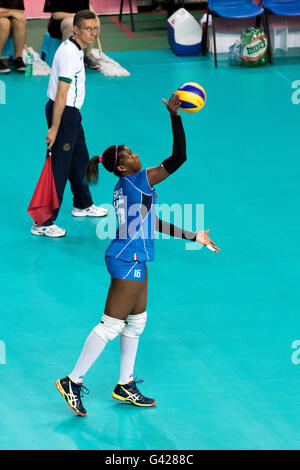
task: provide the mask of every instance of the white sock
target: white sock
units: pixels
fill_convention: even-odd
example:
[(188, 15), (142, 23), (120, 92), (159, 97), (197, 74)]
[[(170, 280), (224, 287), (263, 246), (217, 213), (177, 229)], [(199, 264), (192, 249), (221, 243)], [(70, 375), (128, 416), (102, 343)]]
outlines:
[(70, 379), (75, 382), (82, 382), (84, 376), (96, 360), (106, 345), (106, 342), (101, 338), (92, 330), (85, 343), (81, 353), (73, 371), (69, 375)]
[(124, 384), (128, 383), (129, 381), (133, 380), (133, 372), (136, 355), (139, 341), (139, 337), (130, 337), (120, 334), (120, 351), (121, 355), (120, 372), (120, 376), (119, 383)]

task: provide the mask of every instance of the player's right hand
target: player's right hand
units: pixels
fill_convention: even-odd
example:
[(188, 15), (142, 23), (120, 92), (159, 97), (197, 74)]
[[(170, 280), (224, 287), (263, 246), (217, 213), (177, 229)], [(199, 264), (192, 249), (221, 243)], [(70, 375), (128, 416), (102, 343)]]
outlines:
[(178, 96), (177, 93), (174, 92), (169, 100), (169, 101), (162, 99), (170, 113), (170, 114), (179, 116), (179, 113), (178, 111), (180, 106), (180, 101)]
[(47, 131), (46, 138), (47, 149), (51, 149), (56, 139), (57, 133), (57, 131), (51, 128)]

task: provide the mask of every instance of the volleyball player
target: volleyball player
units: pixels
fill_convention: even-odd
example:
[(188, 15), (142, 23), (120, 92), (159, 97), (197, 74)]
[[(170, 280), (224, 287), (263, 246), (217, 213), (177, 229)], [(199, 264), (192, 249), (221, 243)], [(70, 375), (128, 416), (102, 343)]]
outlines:
[(173, 153), (160, 165), (142, 170), (140, 158), (124, 145), (108, 147), (101, 157), (94, 157), (89, 161), (86, 178), (91, 183), (97, 182), (99, 162), (106, 169), (120, 178), (114, 189), (114, 205), (118, 219), (118, 228), (115, 238), (106, 250), (106, 266), (112, 278), (103, 315), (100, 322), (89, 335), (73, 371), (66, 377), (56, 381), (56, 386), (73, 410), (80, 416), (85, 416), (86, 412), (81, 399), (86, 388), (82, 384), (83, 378), (105, 347), (108, 342), (120, 335), (120, 345), (121, 359), (119, 380), (112, 395), (115, 399), (142, 407), (150, 407), (155, 405), (155, 399), (144, 396), (137, 387), (138, 382), (133, 379), (134, 365), (140, 336), (145, 328), (147, 317), (146, 307), (147, 299), (147, 262), (154, 259), (154, 229), (162, 231), (172, 228), (172, 234), (178, 237), (190, 239), (203, 244), (215, 252), (221, 251), (207, 235), (208, 230), (192, 234), (164, 222), (158, 221), (155, 216), (155, 207), (156, 195), (154, 187), (179, 169), (186, 160), (186, 146), (184, 129), (178, 111), (180, 103), (178, 96), (174, 93), (168, 102), (163, 99), (170, 113), (173, 135)]

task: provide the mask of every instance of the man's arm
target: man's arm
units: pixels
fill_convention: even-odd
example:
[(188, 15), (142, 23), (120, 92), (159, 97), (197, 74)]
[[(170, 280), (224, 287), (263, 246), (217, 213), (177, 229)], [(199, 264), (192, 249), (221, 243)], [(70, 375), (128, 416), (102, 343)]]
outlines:
[(46, 134), (46, 138), (47, 148), (51, 149), (56, 139), (57, 134), (60, 124), (62, 115), (66, 105), (68, 91), (70, 86), (70, 83), (60, 80), (59, 80), (57, 92), (53, 107), (52, 122), (51, 126)]
[(17, 20), (22, 23), (26, 23), (26, 19), (23, 13), (23, 10), (11, 9), (4, 8), (0, 8), (0, 18), (13, 18)]
[(0, 17), (7, 17), (11, 16), (11, 15), (13, 12), (13, 10), (11, 9), (4, 8), (0, 8)]
[(52, 15), (53, 19), (58, 20), (60, 20), (71, 17), (74, 17), (75, 13), (70, 13), (59, 11), (57, 12), (53, 12)]

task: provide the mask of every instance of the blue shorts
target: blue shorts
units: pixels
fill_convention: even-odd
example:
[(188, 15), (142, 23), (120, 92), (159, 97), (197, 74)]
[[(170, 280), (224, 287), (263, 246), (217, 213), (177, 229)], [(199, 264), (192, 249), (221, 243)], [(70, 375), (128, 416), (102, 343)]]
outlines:
[(141, 281), (145, 280), (146, 270), (146, 262), (132, 261), (126, 261), (113, 258), (109, 256), (105, 256), (105, 260), (108, 271), (112, 278), (124, 279), (128, 280)]

